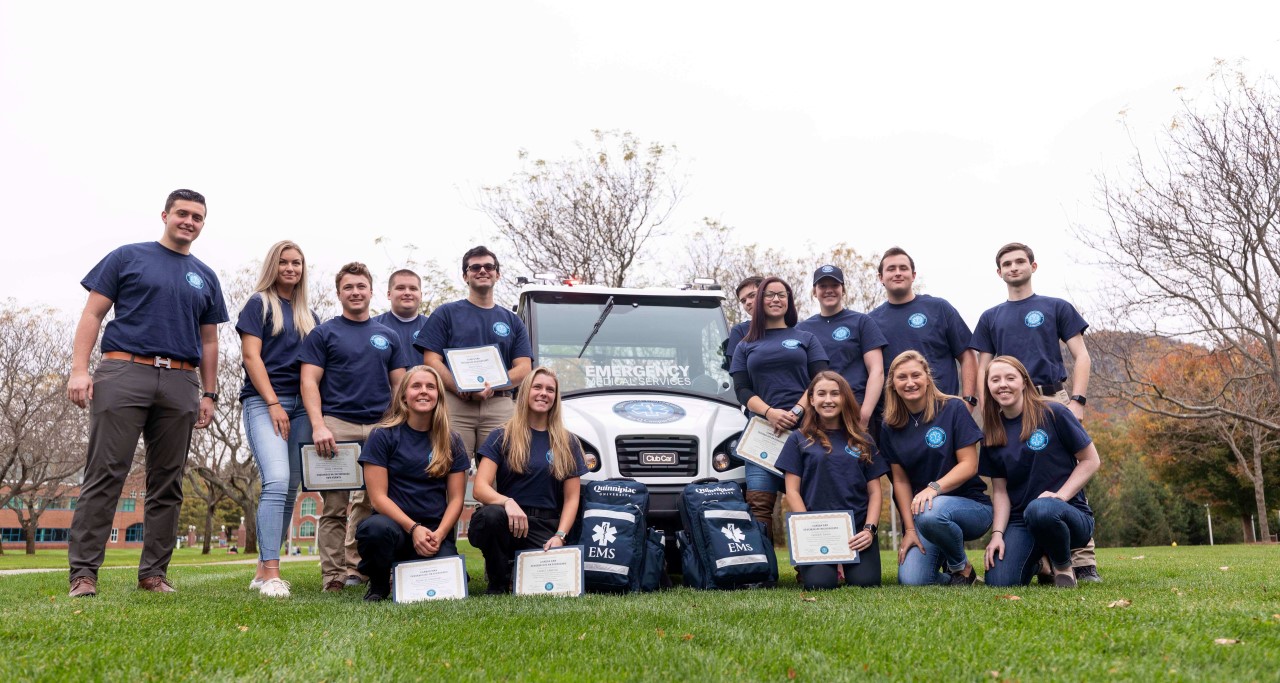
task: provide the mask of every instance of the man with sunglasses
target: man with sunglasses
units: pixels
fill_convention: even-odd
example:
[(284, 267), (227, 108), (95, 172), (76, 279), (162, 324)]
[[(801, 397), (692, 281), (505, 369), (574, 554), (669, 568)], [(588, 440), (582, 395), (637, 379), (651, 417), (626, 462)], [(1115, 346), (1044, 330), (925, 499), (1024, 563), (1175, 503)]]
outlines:
[[(413, 347), (423, 353), (424, 363), (438, 371), (445, 385), (445, 400), (452, 429), (461, 435), (469, 453), (474, 455), (476, 446), (483, 443), (491, 431), (505, 422), (514, 413), (513, 390), (531, 370), (532, 354), (530, 339), (526, 327), (516, 314), (494, 301), (494, 289), (500, 277), (499, 261), (494, 253), (482, 245), (466, 251), (462, 260), (462, 276), (468, 287), (468, 297), (442, 305), (431, 314)], [(481, 391), (464, 392), (460, 390), (444, 358), (447, 349), (495, 345), (507, 369), (510, 383), (495, 387), (486, 383)]]

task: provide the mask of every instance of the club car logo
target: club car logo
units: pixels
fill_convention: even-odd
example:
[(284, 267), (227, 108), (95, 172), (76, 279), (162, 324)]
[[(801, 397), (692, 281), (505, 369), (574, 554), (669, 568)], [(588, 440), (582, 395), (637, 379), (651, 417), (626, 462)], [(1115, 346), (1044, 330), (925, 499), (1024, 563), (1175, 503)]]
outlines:
[(1029, 328), (1035, 328), (1040, 326), (1045, 322), (1045, 317), (1043, 313), (1037, 310), (1033, 310), (1024, 316), (1024, 323)]
[(907, 322), (910, 327), (918, 329), (923, 327), (927, 324), (928, 320), (927, 316), (923, 313), (915, 313), (908, 317)]
[(370, 342), (373, 347), (379, 350), (385, 350), (390, 346), (390, 342), (387, 337), (379, 334), (375, 334), (370, 337)]
[(200, 275), (194, 272), (188, 272), (185, 276), (186, 282), (192, 287), (196, 289), (204, 289), (204, 281)]
[(685, 410), (679, 406), (669, 402), (657, 401), (635, 400), (637, 401), (623, 401), (613, 406), (613, 412), (620, 417), (637, 422), (649, 424), (660, 424), (674, 422), (684, 418), (686, 414)]
[(782, 342), (782, 346), (787, 349), (792, 350), (798, 348), (801, 344), (799, 340), (795, 339), (787, 339)]
[(1042, 451), (1048, 444), (1049, 438), (1046, 432), (1041, 429), (1036, 429), (1027, 441), (1027, 446), (1034, 451)]
[(945, 444), (947, 439), (946, 431), (936, 426), (929, 429), (925, 435), (925, 443), (931, 448), (938, 448)]
[(832, 331), (832, 338), (837, 341), (845, 341), (851, 337), (851, 332), (849, 328), (845, 326), (841, 326)]
[(510, 326), (503, 322), (495, 322), (492, 327), (494, 333), (501, 337), (508, 337), (511, 331)]

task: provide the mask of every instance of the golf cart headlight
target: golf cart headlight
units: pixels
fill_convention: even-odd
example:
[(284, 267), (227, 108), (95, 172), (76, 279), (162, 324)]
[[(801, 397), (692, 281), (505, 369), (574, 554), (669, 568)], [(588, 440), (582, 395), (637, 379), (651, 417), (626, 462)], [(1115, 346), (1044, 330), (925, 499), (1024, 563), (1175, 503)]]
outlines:
[(596, 472), (600, 470), (601, 466), (601, 460), (597, 449), (591, 444), (583, 440), (579, 439), (583, 449), (584, 462), (590, 472)]
[(713, 467), (718, 472), (724, 472), (731, 468), (731, 464), (729, 456), (725, 453), (721, 452), (716, 452), (713, 457)]

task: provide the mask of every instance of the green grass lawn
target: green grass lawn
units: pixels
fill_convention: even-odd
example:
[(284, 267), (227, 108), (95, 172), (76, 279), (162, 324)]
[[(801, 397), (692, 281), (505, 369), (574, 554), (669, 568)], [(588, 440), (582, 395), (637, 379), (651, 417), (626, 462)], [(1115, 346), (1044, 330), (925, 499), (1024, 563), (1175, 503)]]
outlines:
[[(0, 638), (7, 646), (0, 662), (0, 680), (301, 680), (566, 679), (596, 681), (635, 680), (1018, 680), (1022, 681), (1149, 680), (1276, 681), (1280, 671), (1280, 547), (1221, 546), (1100, 550), (1104, 582), (1076, 589), (905, 588), (893, 585), (895, 565), (885, 553), (886, 587), (804, 594), (785, 563), (780, 589), (705, 593), (681, 588), (657, 594), (571, 598), (473, 597), (461, 602), (364, 604), (361, 590), (322, 595), (317, 566), (307, 563), (285, 564), (284, 575), (294, 585), (294, 598), (274, 602), (247, 590), (251, 566), (173, 566), (171, 576), (181, 593), (159, 596), (136, 591), (133, 571), (103, 571), (98, 598), (70, 600), (64, 573), (0, 576)], [(472, 578), (480, 577), (482, 565), (477, 552), (465, 547)], [(1108, 606), (1123, 598), (1130, 607)]]
[[(36, 555), (26, 555), (20, 550), (6, 549), (4, 555), (0, 555), (0, 570), (35, 568), (49, 569), (58, 568), (67, 569), (67, 551), (63, 549), (38, 549)], [(202, 564), (220, 562), (232, 562), (248, 558), (253, 559), (256, 555), (227, 554), (225, 548), (212, 548), (209, 555), (202, 555), (199, 547), (175, 550), (172, 565)], [(136, 567), (139, 561), (141, 548), (107, 549), (104, 567)]]

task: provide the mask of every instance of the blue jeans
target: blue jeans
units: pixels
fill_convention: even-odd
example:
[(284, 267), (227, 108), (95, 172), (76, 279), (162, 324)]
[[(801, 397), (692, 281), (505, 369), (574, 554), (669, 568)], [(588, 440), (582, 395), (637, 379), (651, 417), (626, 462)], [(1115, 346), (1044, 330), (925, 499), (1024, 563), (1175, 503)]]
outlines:
[(259, 470), (262, 484), (259, 504), (256, 518), (260, 561), (275, 561), (280, 559), (280, 548), (284, 540), (284, 531), (291, 525), (293, 510), (301, 478), (301, 442), (311, 440), (311, 427), (300, 397), (283, 395), (277, 398), (290, 420), (290, 432), (287, 440), (277, 435), (271, 422), (269, 408), (260, 396), (246, 397), (243, 402), (243, 421), (247, 439)]
[(778, 493), (784, 489), (784, 479), (757, 465), (745, 463), (745, 477), (746, 491), (762, 491)]
[(1071, 568), (1071, 548), (1085, 546), (1092, 536), (1094, 528), (1093, 517), (1056, 498), (1037, 498), (1026, 507), (1021, 520), (1010, 522), (1005, 532), (1005, 550), (1004, 559), (995, 558), (992, 568), (986, 572), (984, 579), (988, 586), (1028, 585), (1035, 573), (1042, 555), (1047, 555), (1052, 566), (1059, 570)]
[(944, 566), (947, 572), (961, 571), (968, 561), (963, 542), (979, 538), (990, 528), (993, 517), (993, 506), (957, 496), (941, 495), (933, 499), (932, 508), (914, 516), (916, 534), (924, 548), (923, 552), (918, 548), (912, 547), (899, 567), (899, 583), (905, 585), (930, 585), (948, 581), (949, 577), (939, 571)]

